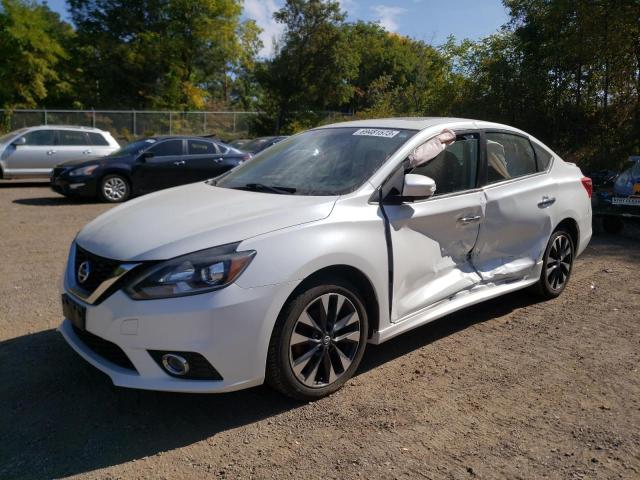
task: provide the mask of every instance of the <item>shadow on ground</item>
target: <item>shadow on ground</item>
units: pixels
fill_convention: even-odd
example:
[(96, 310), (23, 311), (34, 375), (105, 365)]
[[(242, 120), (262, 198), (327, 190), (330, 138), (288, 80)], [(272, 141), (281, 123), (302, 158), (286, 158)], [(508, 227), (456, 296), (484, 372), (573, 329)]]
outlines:
[[(210, 437), (219, 432), (249, 424), (291, 409), (297, 408), (300, 404), (283, 397), (266, 387), (219, 395), (201, 395), (149, 392), (114, 388), (107, 377), (84, 362), (65, 344), (61, 336), (52, 329), (0, 343), (0, 384), (0, 478), (58, 478), (114, 465), (188, 445)], [(360, 374), (470, 326), (507, 313), (536, 301), (525, 293), (516, 293), (447, 317), (379, 346), (370, 346), (359, 370)]]
[(54, 197), (36, 197), (21, 199), (17, 199), (13, 200), (13, 203), (21, 205), (32, 206), (49, 206), (72, 205), (76, 205), (98, 203), (97, 200), (81, 198), (73, 198), (61, 196)]
[(18, 188), (49, 187), (49, 183), (47, 180), (37, 181), (10, 180), (5, 181), (0, 181), (0, 189)]

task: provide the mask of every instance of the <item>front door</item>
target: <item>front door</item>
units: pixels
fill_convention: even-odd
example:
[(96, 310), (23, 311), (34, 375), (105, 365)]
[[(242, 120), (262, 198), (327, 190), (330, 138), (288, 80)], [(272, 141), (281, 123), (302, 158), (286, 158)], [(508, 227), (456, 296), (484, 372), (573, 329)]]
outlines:
[(480, 137), (476, 132), (462, 135), (440, 155), (426, 164), (406, 173), (421, 174), (436, 180), (436, 194), (430, 199), (397, 205), (385, 205), (385, 211), (389, 219), (393, 254), (393, 281), (392, 322), (398, 322), (479, 283), (481, 279), (470, 263), (470, 255), (475, 245), (484, 211), (484, 193), (477, 188), (480, 145)]
[(137, 161), (132, 173), (134, 188), (138, 193), (146, 193), (189, 182), (184, 179), (188, 177), (187, 163), (184, 159), (183, 143), (183, 139), (171, 139), (158, 142), (145, 151), (153, 154), (153, 156), (146, 158), (141, 156)]
[(40, 129), (26, 133), (24, 136), (26, 143), (22, 145), (9, 145), (5, 153), (7, 165), (7, 173), (11, 175), (20, 176), (44, 176), (48, 175), (50, 171), (59, 161), (57, 140), (55, 131), (50, 129)]

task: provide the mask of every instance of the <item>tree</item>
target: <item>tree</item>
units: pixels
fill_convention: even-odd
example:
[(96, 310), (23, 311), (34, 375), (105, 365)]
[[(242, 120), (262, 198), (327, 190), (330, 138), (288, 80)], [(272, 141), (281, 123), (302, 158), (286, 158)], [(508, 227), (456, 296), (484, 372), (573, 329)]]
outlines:
[(60, 68), (62, 62), (68, 57), (63, 44), (73, 37), (73, 32), (69, 25), (61, 21), (58, 15), (49, 10), (47, 6), (24, 0), (2, 0), (0, 12), (0, 76), (0, 104), (5, 108), (32, 108), (36, 106), (48, 96), (60, 95), (69, 90), (69, 85)]

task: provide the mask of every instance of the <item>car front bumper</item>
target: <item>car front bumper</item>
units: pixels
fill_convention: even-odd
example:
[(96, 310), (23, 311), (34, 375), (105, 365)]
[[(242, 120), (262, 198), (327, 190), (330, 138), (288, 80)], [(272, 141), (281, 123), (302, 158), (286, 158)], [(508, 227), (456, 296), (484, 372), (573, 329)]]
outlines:
[[(283, 304), (295, 285), (284, 284), (245, 289), (234, 284), (224, 289), (205, 294), (169, 299), (134, 301), (121, 291), (116, 292), (98, 305), (90, 305), (77, 298), (65, 287), (66, 292), (78, 303), (86, 307), (86, 331), (119, 347), (136, 369), (124, 368), (102, 356), (97, 350), (82, 340), (67, 318), (58, 329), (71, 347), (88, 362), (109, 376), (116, 386), (141, 389), (180, 392), (207, 393), (231, 391), (258, 385), (264, 382), (267, 352), (273, 326)], [(154, 350), (177, 352), (193, 352), (201, 354), (221, 376), (222, 380), (187, 379), (170, 376), (152, 357), (149, 352)]]
[(93, 197), (97, 196), (97, 182), (95, 178), (91, 177), (86, 177), (68, 178), (64, 176), (51, 176), (50, 181), (50, 187), (55, 192), (66, 196), (70, 196)]

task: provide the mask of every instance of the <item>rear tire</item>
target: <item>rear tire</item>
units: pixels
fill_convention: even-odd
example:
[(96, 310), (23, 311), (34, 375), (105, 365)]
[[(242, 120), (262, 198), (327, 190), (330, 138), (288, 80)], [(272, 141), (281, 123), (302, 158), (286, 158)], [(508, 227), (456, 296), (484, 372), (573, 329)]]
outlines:
[(604, 231), (610, 234), (617, 234), (621, 233), (624, 227), (624, 221), (620, 217), (612, 216), (605, 216), (602, 220), (602, 224)]
[(552, 299), (558, 297), (564, 290), (569, 280), (571, 274), (575, 253), (574, 243), (571, 236), (567, 231), (561, 230), (556, 230), (551, 236), (544, 253), (542, 271), (538, 282), (531, 288), (535, 293), (544, 299)]
[(267, 358), (266, 381), (271, 387), (296, 400), (311, 401), (324, 397), (338, 390), (356, 371), (364, 353), (368, 334), (368, 318), (363, 302), (357, 289), (347, 282), (335, 279), (314, 283), (286, 304), (277, 320), (271, 339)]
[(129, 182), (125, 177), (115, 174), (108, 174), (101, 179), (99, 183), (99, 195), (102, 200), (109, 203), (119, 203), (128, 200), (131, 191)]

